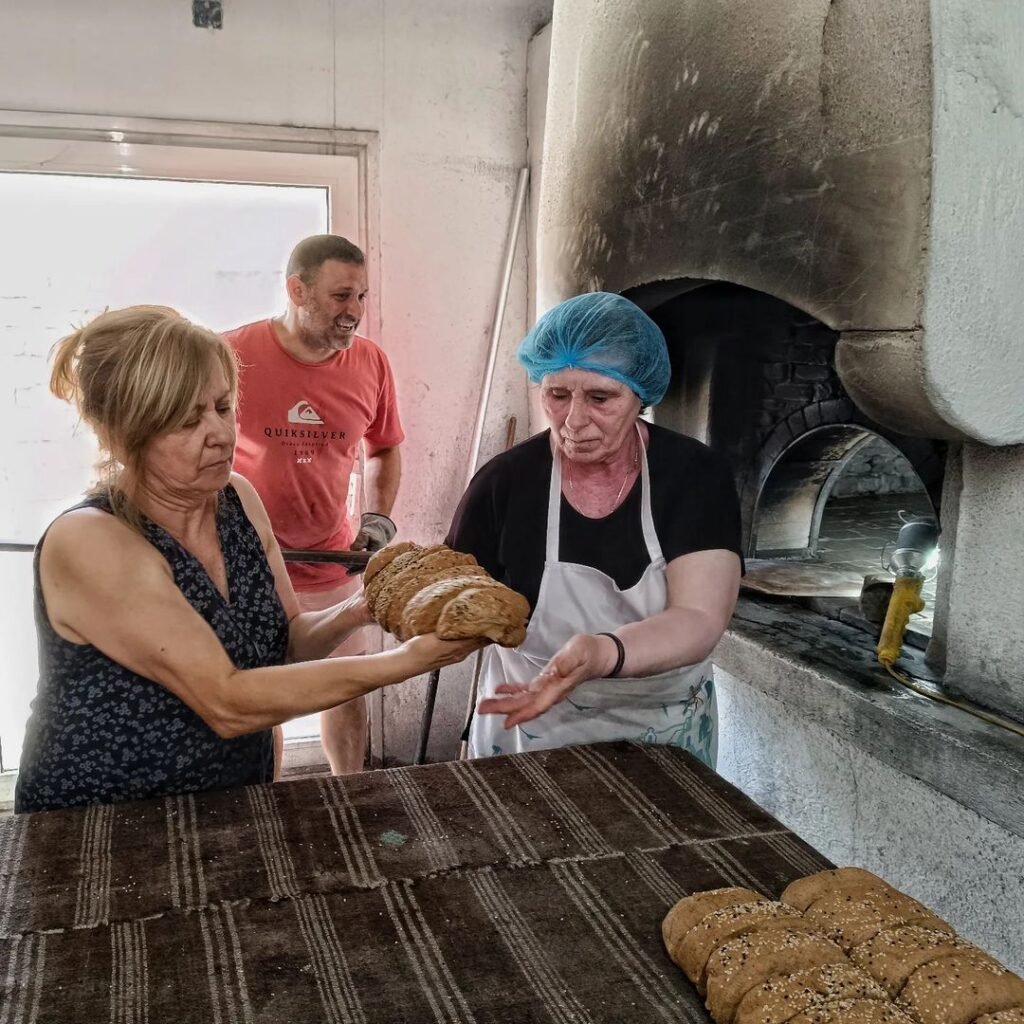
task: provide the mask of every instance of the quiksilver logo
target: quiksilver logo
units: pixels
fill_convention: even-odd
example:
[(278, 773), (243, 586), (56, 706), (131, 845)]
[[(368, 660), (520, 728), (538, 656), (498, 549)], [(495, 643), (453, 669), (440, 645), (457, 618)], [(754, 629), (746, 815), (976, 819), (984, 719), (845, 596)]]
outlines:
[(308, 401), (304, 400), (300, 400), (288, 411), (287, 420), (290, 423), (315, 424), (324, 424), (323, 420)]

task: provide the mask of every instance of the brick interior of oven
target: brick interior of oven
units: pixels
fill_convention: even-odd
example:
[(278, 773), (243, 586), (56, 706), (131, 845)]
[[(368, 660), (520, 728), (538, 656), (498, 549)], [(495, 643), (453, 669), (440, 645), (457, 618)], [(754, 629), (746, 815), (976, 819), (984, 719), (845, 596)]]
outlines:
[[(680, 282), (675, 289), (663, 282), (652, 296), (634, 295), (666, 332), (673, 364), (673, 384), (665, 401), (654, 413), (657, 421), (697, 437), (729, 457), (742, 507), (745, 552), (749, 558), (826, 567), (849, 583), (868, 574), (884, 574), (881, 563), (905, 518), (937, 516), (946, 456), (941, 442), (898, 434), (867, 417), (849, 398), (837, 373), (834, 356), (838, 333), (813, 317), (772, 296), (726, 283)], [(926, 637), (931, 631), (935, 580), (925, 587), (926, 610), (913, 617), (911, 629)]]

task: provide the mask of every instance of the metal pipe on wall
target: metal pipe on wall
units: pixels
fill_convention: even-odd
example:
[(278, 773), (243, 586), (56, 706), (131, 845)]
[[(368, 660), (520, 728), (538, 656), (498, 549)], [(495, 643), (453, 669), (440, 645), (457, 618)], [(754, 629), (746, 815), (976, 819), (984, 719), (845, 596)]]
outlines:
[[(488, 353), (471, 444), (465, 483), (465, 488), (469, 485), (475, 472), (480, 452), (500, 340), (501, 330), (506, 309), (519, 233), (525, 207), (529, 181), (529, 168), (523, 167), (519, 172), (515, 199), (508, 234), (500, 287), (491, 328)], [(439, 680), (439, 670), (433, 670), (429, 676), (422, 720), (413, 765), (425, 764), (426, 754)], [(474, 693), (481, 662), (479, 651), (475, 659), (473, 686)]]
[(519, 232), (525, 206), (529, 181), (529, 169), (523, 166), (519, 173), (515, 200), (509, 229), (500, 288), (491, 329), (488, 355), (473, 433), (465, 485), (468, 486), (475, 472), (480, 452), (500, 340), (501, 330), (506, 308)]

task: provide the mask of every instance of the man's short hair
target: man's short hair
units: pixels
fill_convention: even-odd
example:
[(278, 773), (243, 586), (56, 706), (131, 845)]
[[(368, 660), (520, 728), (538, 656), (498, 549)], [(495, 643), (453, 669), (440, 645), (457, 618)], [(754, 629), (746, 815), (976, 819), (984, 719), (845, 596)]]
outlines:
[(332, 234), (322, 234), (308, 237), (296, 245), (291, 254), (287, 263), (286, 276), (298, 275), (303, 282), (308, 285), (315, 279), (324, 262), (332, 260), (359, 265), (365, 265), (365, 256), (361, 249), (344, 237)]

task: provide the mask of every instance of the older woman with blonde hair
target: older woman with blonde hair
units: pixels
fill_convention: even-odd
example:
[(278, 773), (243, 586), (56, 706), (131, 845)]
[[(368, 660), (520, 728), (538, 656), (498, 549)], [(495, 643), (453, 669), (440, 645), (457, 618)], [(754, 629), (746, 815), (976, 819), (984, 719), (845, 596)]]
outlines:
[(641, 419), (643, 408), (660, 402), (672, 374), (666, 343), (657, 325), (631, 301), (611, 293), (592, 293), (569, 299), (544, 315), (520, 345), (518, 358), (539, 390), (549, 429), (491, 460), (476, 474), (457, 511), (447, 543), (472, 555), (497, 578), (527, 596), (533, 611), (525, 641), (517, 650), (485, 650), (480, 686), (481, 702), (470, 733), (470, 754), (484, 756), (606, 740), (628, 739), (679, 746), (715, 766), (717, 717), (710, 655), (732, 617), (741, 573), (740, 512), (727, 462), (698, 441)]
[(198, 791), (270, 781), (273, 773), (273, 725), (329, 707), (464, 657), (479, 645), (424, 636), (383, 654), (321, 661), (350, 631), (371, 622), (361, 596), (324, 611), (301, 613), (261, 501), (247, 481), (232, 472), (237, 374), (233, 353), (221, 338), (164, 307), (138, 306), (103, 314), (58, 344), (50, 385), (57, 397), (73, 402), (96, 433), (105, 456), (103, 481), (86, 499), (54, 520), (36, 548), (35, 603), (41, 676), (25, 742), (15, 799), (19, 812)]

